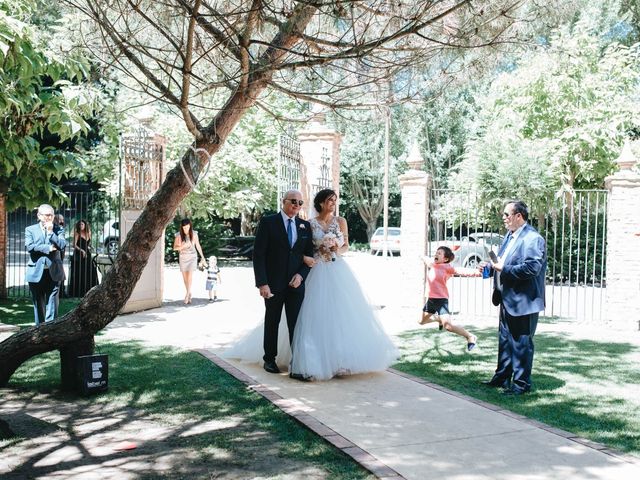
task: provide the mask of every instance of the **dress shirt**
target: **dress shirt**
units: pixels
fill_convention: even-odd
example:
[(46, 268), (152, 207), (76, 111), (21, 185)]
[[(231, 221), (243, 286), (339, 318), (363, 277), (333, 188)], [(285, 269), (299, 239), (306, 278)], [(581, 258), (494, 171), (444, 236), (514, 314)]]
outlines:
[(520, 234), (527, 223), (525, 222), (524, 224), (515, 231), (511, 233), (511, 239), (508, 244), (505, 250), (501, 256), (501, 260), (506, 260), (510, 254), (517, 239)]
[(285, 228), (285, 234), (287, 231), (287, 227), (289, 218), (293, 219), (292, 220), (292, 245), (296, 245), (295, 244), (297, 240), (297, 230), (296, 226), (295, 217), (288, 217), (281, 209), (280, 213), (283, 220), (284, 230)]

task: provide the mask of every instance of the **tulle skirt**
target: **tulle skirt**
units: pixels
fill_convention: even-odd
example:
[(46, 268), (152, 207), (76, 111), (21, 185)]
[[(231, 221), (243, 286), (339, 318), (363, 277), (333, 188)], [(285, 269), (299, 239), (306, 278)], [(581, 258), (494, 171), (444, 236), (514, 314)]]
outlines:
[[(222, 358), (236, 359), (246, 363), (259, 363), (263, 361), (264, 349), (263, 345), (264, 333), (264, 320), (260, 324), (246, 334), (236, 343), (222, 354)], [(279, 324), (276, 363), (279, 367), (285, 370), (289, 368), (291, 359), (291, 348), (289, 342), (289, 337), (288, 328), (283, 308), (283, 313)], [(306, 292), (305, 299), (308, 292)]]
[(329, 379), (337, 375), (361, 373), (384, 370), (394, 362), (398, 356), (398, 351), (383, 329), (352, 271), (342, 258), (338, 257), (334, 262), (319, 262), (312, 269), (306, 281), (306, 294), (296, 325), (292, 347), (293, 351), (292, 371), (319, 380)]
[[(398, 358), (398, 351), (384, 330), (367, 300), (355, 276), (345, 261), (339, 256), (334, 262), (318, 262), (307, 276), (305, 297), (297, 320), (292, 347), (289, 346), (287, 325), (284, 317), (280, 322), (276, 363), (283, 368), (290, 366), (292, 372), (311, 377), (315, 380), (326, 380), (338, 375), (352, 374), (385, 370)], [(261, 362), (263, 353), (263, 324), (251, 331), (222, 356), (249, 362)], [(291, 350), (295, 353), (291, 362)]]

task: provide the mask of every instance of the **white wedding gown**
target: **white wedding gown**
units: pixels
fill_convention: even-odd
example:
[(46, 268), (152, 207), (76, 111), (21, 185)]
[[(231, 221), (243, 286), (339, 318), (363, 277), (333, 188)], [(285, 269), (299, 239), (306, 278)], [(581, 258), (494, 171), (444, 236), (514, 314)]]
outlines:
[[(319, 380), (327, 380), (337, 375), (352, 374), (385, 370), (398, 358), (398, 351), (385, 332), (368, 302), (355, 276), (347, 264), (339, 255), (333, 260), (322, 257), (316, 249), (326, 234), (339, 235), (338, 221), (334, 218), (326, 232), (315, 219), (311, 220), (315, 250), (316, 265), (312, 268), (306, 280), (305, 297), (297, 320), (292, 347), (294, 353), (290, 371)], [(224, 357), (250, 362), (261, 362), (263, 353), (263, 325), (261, 324), (225, 353)], [(277, 365), (284, 367), (288, 366), (291, 358), (291, 349), (288, 342), (288, 331), (286, 322), (283, 317), (279, 328)]]

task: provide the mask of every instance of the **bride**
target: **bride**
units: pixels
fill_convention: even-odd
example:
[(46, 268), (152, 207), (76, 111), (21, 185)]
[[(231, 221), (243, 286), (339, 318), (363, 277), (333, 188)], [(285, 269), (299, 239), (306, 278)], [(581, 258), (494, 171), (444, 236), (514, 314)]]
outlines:
[[(376, 317), (352, 271), (341, 256), (349, 248), (347, 224), (345, 219), (334, 215), (337, 199), (336, 193), (330, 189), (320, 190), (314, 199), (314, 208), (319, 214), (310, 220), (312, 228), (314, 247), (314, 260), (307, 257), (306, 261), (313, 265), (305, 284), (306, 294), (296, 323), (291, 349), (288, 344), (288, 333), (286, 328), (280, 328), (277, 364), (282, 365), (288, 363), (293, 350), (293, 357), (290, 364), (290, 373), (316, 380), (327, 380), (335, 376), (385, 370), (398, 356), (398, 352)], [(262, 326), (259, 326), (223, 356), (257, 362), (261, 360)], [(285, 327), (287, 322), (280, 322)]]

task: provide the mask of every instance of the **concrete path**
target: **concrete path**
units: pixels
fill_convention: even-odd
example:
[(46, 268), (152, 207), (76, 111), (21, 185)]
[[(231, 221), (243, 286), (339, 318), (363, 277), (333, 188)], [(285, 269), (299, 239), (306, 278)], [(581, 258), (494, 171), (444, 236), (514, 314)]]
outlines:
[[(139, 339), (151, 345), (168, 345), (198, 350), (363, 464), (380, 478), (435, 479), (530, 479), (615, 480), (640, 478), (640, 462), (637, 458), (618, 454), (603, 447), (501, 409), (394, 371), (340, 378), (327, 382), (304, 383), (291, 380), (285, 375), (269, 375), (260, 366), (222, 360), (219, 355), (246, 331), (260, 322), (264, 306), (252, 285), (252, 272), (248, 266), (222, 270), (221, 302), (209, 303), (205, 298), (204, 277), (197, 276), (194, 302), (188, 306), (181, 304), (183, 289), (178, 270), (168, 268), (165, 280), (166, 303), (164, 308), (118, 317), (106, 331), (109, 339)], [(379, 274), (381, 268), (391, 272), (387, 285), (402, 286), (396, 259), (373, 258), (365, 255), (354, 255), (348, 259), (369, 295), (380, 308), (381, 320), (390, 335), (416, 328), (416, 310), (403, 306), (399, 291), (381, 287)], [(605, 339), (609, 335), (619, 341), (619, 332), (595, 331), (587, 325), (582, 325), (573, 332), (576, 337)], [(476, 327), (495, 325), (495, 317), (473, 320)], [(572, 328), (566, 325), (544, 325), (547, 330)], [(640, 337), (633, 333), (630, 341), (640, 344)]]

